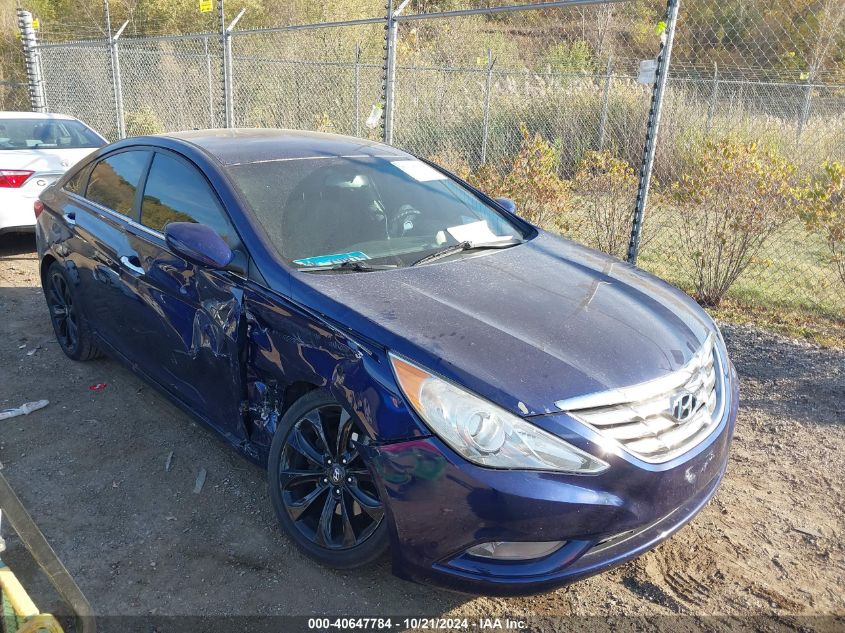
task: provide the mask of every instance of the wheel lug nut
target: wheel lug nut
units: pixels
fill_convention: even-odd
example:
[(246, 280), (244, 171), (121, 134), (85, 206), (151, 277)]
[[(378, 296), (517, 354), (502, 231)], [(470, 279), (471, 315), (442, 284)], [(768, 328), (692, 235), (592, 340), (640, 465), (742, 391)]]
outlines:
[(327, 464), (330, 465), (332, 464), (332, 460), (331, 459), (327, 459)]
[(323, 478), (323, 483), (328, 483), (328, 478), (326, 477)]
[(353, 481), (352, 477), (348, 477), (347, 480), (348, 483), (352, 483)]
[(339, 488), (336, 488), (334, 492), (339, 495), (341, 491), (340, 490)]

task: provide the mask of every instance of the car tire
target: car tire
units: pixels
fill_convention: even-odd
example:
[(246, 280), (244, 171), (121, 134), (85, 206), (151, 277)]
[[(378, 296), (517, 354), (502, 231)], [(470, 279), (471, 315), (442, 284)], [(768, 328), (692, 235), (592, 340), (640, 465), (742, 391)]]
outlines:
[(85, 361), (97, 358), (100, 354), (87, 320), (77, 299), (75, 288), (65, 268), (58, 262), (54, 261), (48, 269), (42, 283), (55, 335), (62, 350), (72, 360)]
[(389, 534), (383, 505), (371, 474), (355, 447), (372, 441), (358, 423), (337, 400), (325, 391), (315, 390), (303, 396), (291, 406), (278, 423), (271, 447), (268, 464), (268, 480), (271, 500), (281, 526), (302, 552), (322, 565), (337, 569), (352, 569), (372, 564), (385, 556), (389, 548)]

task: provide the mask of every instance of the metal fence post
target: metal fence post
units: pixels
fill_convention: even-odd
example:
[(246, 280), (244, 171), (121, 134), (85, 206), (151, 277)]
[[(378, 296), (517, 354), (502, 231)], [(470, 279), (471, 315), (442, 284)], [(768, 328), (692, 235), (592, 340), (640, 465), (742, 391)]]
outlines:
[(123, 99), (122, 82), (120, 70), (118, 46), (116, 42), (128, 24), (128, 21), (124, 23), (116, 34), (112, 34), (109, 4), (109, 0), (104, 0), (104, 16), (106, 24), (110, 61), (110, 66), (112, 77), (113, 97), (118, 138), (122, 139), (126, 137), (125, 121)]
[(809, 119), (811, 107), (813, 87), (812, 77), (808, 76), (804, 97), (801, 109), (799, 114), (799, 118), (797, 130), (797, 140), (800, 140), (804, 129)]
[(495, 61), (492, 55), (492, 50), (488, 48), (488, 60), (486, 74), (483, 113), (482, 143), (481, 148), (481, 164), (484, 165), (486, 163), (487, 149), (489, 134), (490, 108), (493, 68)]
[(226, 128), (234, 127), (234, 92), (232, 58), (232, 31), (234, 27), (244, 14), (246, 9), (242, 9), (231, 23), (227, 27), (225, 19), (225, 13), (224, 0), (218, 0), (218, 13), (221, 32), (222, 66), (224, 109), (224, 123)]
[(354, 115), (355, 119), (354, 126), (354, 135), (359, 138), (360, 134), (360, 68), (361, 48), (360, 43), (356, 43), (354, 75)]
[(719, 85), (718, 68), (718, 64), (714, 62), (713, 84), (710, 103), (709, 105), (706, 126), (707, 133), (709, 132), (712, 126), (714, 116), (717, 104)]
[(208, 98), (209, 120), (209, 127), (211, 128), (215, 127), (214, 106), (214, 94), (213, 83), (212, 62), (209, 47), (209, 39), (207, 36), (203, 38), (204, 40), (204, 52), (206, 60), (206, 72), (207, 76)]
[(226, 94), (226, 127), (235, 127), (234, 112), (234, 85), (233, 64), (232, 41), (232, 33), (235, 26), (244, 15), (246, 8), (242, 8), (241, 10), (225, 30), (225, 41), (224, 58), (226, 63), (224, 71), (228, 81), (228, 88)]
[[(38, 67), (38, 77), (40, 78), (41, 94), (43, 104), (44, 112), (49, 112), (49, 106), (46, 88), (44, 81), (43, 58), (40, 52), (40, 49), (36, 47), (35, 52), (36, 52), (36, 59)], [(36, 31), (36, 46), (38, 45), (38, 36)]]
[(224, 79), (225, 101), (224, 107), (225, 109), (225, 127), (230, 128), (234, 127), (234, 95), (232, 55), (232, 40), (230, 31), (227, 28), (224, 35)]
[(598, 147), (599, 151), (603, 151), (605, 142), (606, 130), (609, 105), (609, 98), (612, 75), (612, 54), (608, 58), (603, 97), (602, 104), (602, 108), (599, 127), (599, 134)]
[(43, 113), (47, 111), (42, 70), (40, 59), (40, 53), (38, 49), (35, 31), (33, 27), (32, 14), (18, 7), (17, 12), (18, 23), (20, 30), (25, 61), (31, 110), (35, 112)]
[(128, 24), (127, 20), (112, 38), (110, 38), (110, 53), (112, 62), (115, 90), (116, 118), (117, 118), (119, 139), (126, 138), (124, 103), (122, 79), (120, 67), (120, 62), (118, 40), (124, 30)]
[(393, 125), (395, 78), (395, 59), (396, 37), (398, 33), (398, 27), (393, 10), (393, 0), (387, 0), (386, 5), (385, 39), (384, 54), (384, 66), (383, 99), (384, 103), (383, 124), (383, 141), (388, 144), (392, 144), (393, 136)]
[(218, 18), (220, 34), (221, 68), (221, 87), (223, 102), (224, 127), (230, 127), (228, 103), (229, 85), (229, 78), (227, 69), (226, 34), (225, 9), (225, 0), (217, 0)]
[(393, 0), (387, 0), (386, 7), (384, 76), (383, 94), (384, 98), (384, 118), (383, 139), (385, 143), (392, 144), (393, 139), (395, 104), (396, 47), (398, 40), (398, 17), (411, 0), (403, 0), (397, 8), (393, 10)]
[(642, 227), (652, 173), (658, 132), (663, 101), (669, 69), (680, 0), (668, 0), (664, 38), (657, 58), (656, 79), (652, 93), (650, 109), (648, 115), (645, 140), (636, 201), (629, 244), (627, 261), (636, 266), (639, 249)]

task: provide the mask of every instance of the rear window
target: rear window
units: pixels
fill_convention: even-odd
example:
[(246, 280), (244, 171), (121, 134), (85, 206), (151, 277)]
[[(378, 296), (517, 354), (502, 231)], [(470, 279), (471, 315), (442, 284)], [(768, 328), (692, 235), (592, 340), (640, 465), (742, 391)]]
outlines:
[(142, 150), (134, 150), (119, 153), (102, 160), (94, 167), (89, 180), (86, 194), (86, 198), (116, 212), (127, 216), (131, 216), (138, 185), (149, 160), (149, 152)]
[(0, 150), (36, 149), (40, 148), (47, 149), (100, 148), (106, 143), (94, 132), (79, 121), (58, 119), (0, 119)]

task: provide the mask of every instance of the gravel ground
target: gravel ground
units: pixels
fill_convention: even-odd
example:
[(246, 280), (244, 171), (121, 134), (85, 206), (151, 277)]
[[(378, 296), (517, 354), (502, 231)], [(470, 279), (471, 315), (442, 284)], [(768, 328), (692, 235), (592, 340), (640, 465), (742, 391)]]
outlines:
[[(722, 327), (740, 376), (742, 402), (728, 472), (716, 497), (694, 521), (666, 543), (632, 563), (558, 591), (529, 598), (473, 598), (400, 581), (384, 565), (364, 571), (338, 572), (324, 569), (304, 558), (280, 531), (271, 510), (263, 472), (244, 461), (118, 363), (109, 359), (76, 364), (63, 356), (53, 337), (39, 284), (32, 238), (2, 235), (0, 245), (0, 409), (44, 398), (51, 404), (41, 411), (0, 423), (0, 458), (7, 478), (99, 614), (136, 616), (240, 614), (465, 616), (473, 618), (509, 615), (528, 618), (530, 631), (560, 630), (563, 616), (593, 616), (608, 629), (628, 621), (635, 630), (674, 629), (678, 618), (660, 618), (637, 624), (626, 616), (686, 615), (701, 629), (719, 628), (710, 615), (733, 616), (742, 628), (759, 626), (761, 616), (781, 629), (845, 630), (845, 491), (845, 352), (815, 347), (748, 327)], [(4, 556), (46, 607), (62, 610), (6, 526), (10, 549)], [(200, 468), (208, 477), (199, 495), (193, 490)], [(107, 383), (103, 391), (89, 391), (94, 383)], [(165, 461), (172, 450), (172, 469), (165, 472)], [(840, 616), (835, 619), (806, 618), (819, 615)]]

